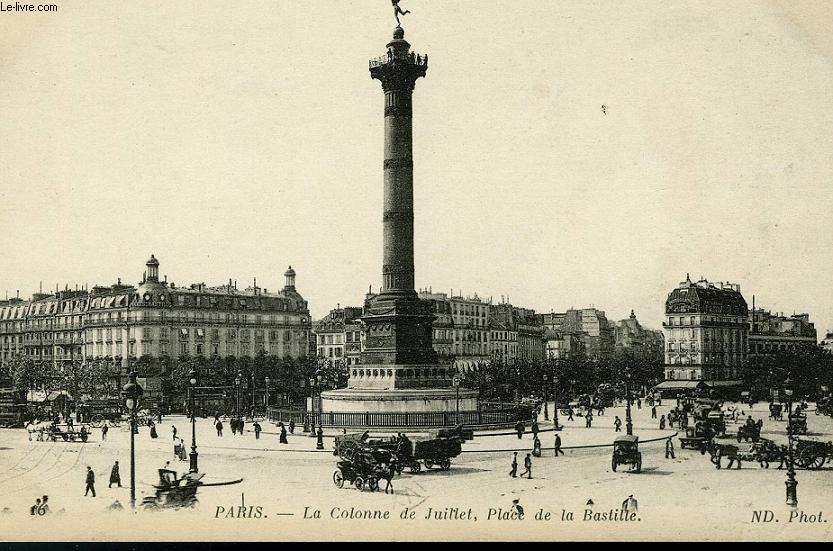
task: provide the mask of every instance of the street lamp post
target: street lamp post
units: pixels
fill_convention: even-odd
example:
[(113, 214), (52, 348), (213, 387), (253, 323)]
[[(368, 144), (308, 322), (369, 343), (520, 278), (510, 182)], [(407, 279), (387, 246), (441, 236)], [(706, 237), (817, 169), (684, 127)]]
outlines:
[(192, 432), (191, 451), (189, 456), (190, 462), (190, 466), (189, 471), (193, 473), (198, 473), (198, 456), (196, 443), (195, 420), (195, 395), (197, 380), (197, 372), (192, 368), (189, 375), (189, 381), (190, 385), (189, 390), (189, 405), (191, 412), (191, 424)]
[(241, 395), (241, 389), (243, 378), (242, 373), (242, 369), (240, 369), (235, 380), (236, 393), (235, 410), (235, 418), (240, 418), (240, 411), (241, 403), (240, 405)]
[(126, 406), (129, 412), (130, 420), (130, 494), (131, 508), (135, 510), (135, 443), (136, 421), (136, 415), (141, 397), (143, 393), (143, 389), (137, 382), (137, 375), (134, 369), (129, 376), (129, 382), (123, 386), (122, 391)]
[(630, 376), (626, 375), (625, 380), (626, 404), (626, 432), (629, 436), (633, 434), (633, 429), (631, 413), (631, 397), (629, 381), (629, 377)]
[(549, 396), (548, 393), (548, 376), (545, 372), (543, 375), (544, 399), (544, 419), (548, 421), (549, 420), (548, 401)]
[(460, 380), (459, 375), (455, 374), (452, 380), (456, 393), (456, 420), (455, 424), (458, 425), (460, 424), (460, 389), (459, 391), (460, 384)]
[(268, 420), (269, 395), (269, 391), (270, 379), (267, 375), (264, 380), (265, 384), (265, 414)]
[(792, 420), (793, 414), (793, 391), (790, 378), (788, 377), (784, 384), (785, 388), (784, 391), (788, 400), (788, 423), (787, 427), (788, 443), (788, 465), (786, 485), (786, 503), (793, 508), (798, 505), (797, 488), (798, 482), (796, 478), (794, 459), (793, 432)]
[(252, 373), (251, 392), (251, 412), (252, 418), (254, 418), (255, 412), (255, 384), (256, 380), (254, 368)]

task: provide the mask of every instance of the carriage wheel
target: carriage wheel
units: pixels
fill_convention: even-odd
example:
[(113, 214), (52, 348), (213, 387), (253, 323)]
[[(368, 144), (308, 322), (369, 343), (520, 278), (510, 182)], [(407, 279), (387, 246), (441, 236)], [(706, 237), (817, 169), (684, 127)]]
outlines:
[(411, 464), (410, 468), (412, 473), (419, 473), (421, 470), (421, 466), (419, 462), (415, 461)]
[(822, 456), (818, 456), (812, 464), (810, 468), (815, 469), (821, 469), (822, 467), (825, 463), (827, 459), (825, 456), (821, 455)]
[(354, 485), (358, 490), (362, 491), (364, 488), (364, 481), (362, 477), (358, 476), (357, 476), (354, 481)]
[(98, 415), (96, 415), (92, 417), (90, 421), (90, 425), (95, 428), (99, 428), (100, 427), (103, 420), (102, 416)]
[(370, 477), (367, 482), (367, 488), (372, 492), (373, 492), (377, 491), (379, 487), (379, 482), (377, 481), (379, 480), (374, 477)]
[(342, 473), (340, 470), (336, 470), (333, 474), (332, 478), (335, 485), (339, 488), (343, 488), (344, 484), (344, 478)]
[(425, 460), (425, 465), (426, 469), (431, 469), (433, 466), (434, 465), (432, 461), (428, 460)]
[(443, 470), (449, 470), (450, 468), (451, 463), (450, 459), (442, 459), (439, 465), (442, 471)]
[(794, 460), (797, 465), (803, 468), (808, 468), (815, 458), (815, 456), (810, 449), (804, 449), (801, 453), (796, 456)]

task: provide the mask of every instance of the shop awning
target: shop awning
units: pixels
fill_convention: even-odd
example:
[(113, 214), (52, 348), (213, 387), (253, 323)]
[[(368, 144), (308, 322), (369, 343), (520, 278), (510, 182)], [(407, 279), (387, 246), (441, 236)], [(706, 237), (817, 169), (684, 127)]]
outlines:
[(678, 380), (666, 380), (653, 387), (654, 390), (674, 390), (693, 389), (702, 388), (704, 382), (700, 381)]
[(717, 381), (705, 381), (706, 386), (714, 388), (739, 387), (744, 386), (744, 382), (740, 380), (721, 380)]

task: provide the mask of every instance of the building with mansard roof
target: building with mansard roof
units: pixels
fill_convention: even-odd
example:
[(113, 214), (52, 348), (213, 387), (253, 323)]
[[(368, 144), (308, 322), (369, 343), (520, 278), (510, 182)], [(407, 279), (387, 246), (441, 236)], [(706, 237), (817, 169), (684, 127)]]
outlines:
[(39, 292), (28, 301), (13, 300), (0, 307), (0, 362), (4, 363), (17, 354), (22, 354), (37, 361), (50, 362), (57, 366), (62, 362), (106, 360), (127, 366), (129, 359), (142, 357), (213, 356), (254, 356), (260, 352), (281, 357), (304, 357), (309, 354), (311, 325), (307, 302), (298, 292), (295, 285), (296, 273), (291, 267), (284, 273), (285, 285), (280, 291), (271, 292), (256, 285), (240, 291), (231, 281), (226, 285), (210, 287), (202, 283), (180, 288), (159, 278), (159, 261), (153, 256), (147, 261), (145, 275), (138, 286), (118, 284), (77, 291), (64, 290), (48, 295)]
[(665, 364), (666, 380), (673, 381), (735, 381), (740, 377), (739, 372), (747, 357), (748, 321), (748, 306), (741, 293), (739, 285), (730, 283), (711, 283), (704, 279), (694, 283), (687, 274), (686, 280), (668, 294), (665, 305), (666, 321), (662, 323), (665, 340)]

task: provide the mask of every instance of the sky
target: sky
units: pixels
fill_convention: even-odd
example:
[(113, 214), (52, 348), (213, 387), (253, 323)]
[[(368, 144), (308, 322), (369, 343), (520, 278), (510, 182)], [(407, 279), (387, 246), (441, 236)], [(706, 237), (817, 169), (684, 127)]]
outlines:
[[(406, 39), (430, 60), (427, 78), (418, 81), (414, 98), (415, 252), (417, 286), (501, 300), (547, 312), (592, 305), (621, 320), (633, 309), (645, 326), (660, 327), (666, 295), (686, 276), (738, 283), (748, 302), (786, 313), (809, 312), (820, 334), (832, 328), (833, 202), (833, 4), (824, 1), (664, 2), (468, 0), (403, 0)], [(278, 290), (288, 264), (297, 271), (297, 285), (317, 319), (338, 304), (360, 305), (367, 288), (381, 285), (383, 96), (379, 83), (369, 78), (367, 59), (383, 54), (395, 24), (389, 1), (79, 1), (57, 0), (58, 13), (1, 15), (0, 35), (0, 297), (68, 285), (138, 282), (151, 252), (161, 261), (160, 273), (177, 284), (239, 282)]]

